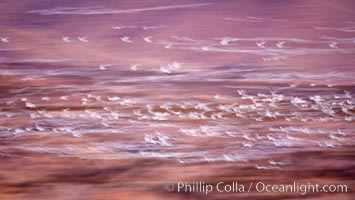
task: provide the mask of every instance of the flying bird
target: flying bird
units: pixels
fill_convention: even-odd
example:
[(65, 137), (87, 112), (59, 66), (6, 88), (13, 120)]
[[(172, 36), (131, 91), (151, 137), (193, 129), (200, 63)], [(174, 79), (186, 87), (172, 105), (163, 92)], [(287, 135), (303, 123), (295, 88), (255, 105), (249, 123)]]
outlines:
[(225, 99), (225, 98), (218, 94), (217, 94), (212, 97), (215, 99)]
[(150, 36), (146, 36), (148, 37), (143, 36), (144, 41), (148, 43), (152, 43), (152, 38), (154, 37)]
[(137, 71), (139, 66), (142, 64), (132, 64), (131, 63), (130, 68), (132, 71)]
[(99, 67), (100, 70), (107, 70), (107, 67), (111, 66), (111, 64), (100, 64)]
[(172, 44), (167, 44), (169, 45), (165, 45), (164, 48), (169, 49), (173, 48), (172, 47)]
[(123, 28), (120, 26), (113, 26), (111, 27), (115, 30), (119, 30)]
[(50, 101), (50, 97), (42, 97), (41, 99), (44, 101)]
[(181, 67), (181, 63), (175, 62), (171, 63), (173, 64), (169, 64), (166, 66), (162, 66), (160, 67), (160, 71), (164, 73), (171, 73), (180, 69)]
[(124, 36), (120, 38), (123, 42), (130, 43), (132, 43), (132, 41), (131, 41), (129, 36)]
[(229, 43), (235, 41), (238, 39), (230, 38), (223, 38), (220, 42), (220, 44), (223, 46), (227, 46), (231, 44)]
[(68, 43), (72, 42), (68, 36), (63, 36), (62, 39), (64, 42)]
[(68, 96), (62, 96), (61, 95), (60, 100), (68, 100)]
[(30, 102), (27, 102), (25, 103), (27, 108), (36, 108), (36, 105)]
[(279, 48), (284, 48), (284, 46), (282, 46), (286, 43), (283, 41), (279, 41), (281, 42), (276, 43), (276, 46)]
[(87, 38), (88, 37), (78, 37), (78, 40), (82, 42), (86, 42), (85, 43), (89, 42)]
[(0, 37), (0, 41), (4, 43), (9, 43), (10, 42), (10, 38), (6, 37)]
[(208, 46), (203, 46), (202, 45), (201, 50), (205, 51), (209, 51), (210, 49), (210, 47)]
[(108, 96), (107, 99), (110, 101), (117, 101), (121, 99), (121, 98), (116, 96), (112, 97)]
[(335, 49), (339, 48), (335, 45), (339, 44), (336, 42), (332, 42), (328, 44), (329, 46), (330, 47)]
[(256, 45), (261, 48), (267, 48), (264, 46), (266, 42), (264, 41), (260, 41), (262, 42), (256, 42)]

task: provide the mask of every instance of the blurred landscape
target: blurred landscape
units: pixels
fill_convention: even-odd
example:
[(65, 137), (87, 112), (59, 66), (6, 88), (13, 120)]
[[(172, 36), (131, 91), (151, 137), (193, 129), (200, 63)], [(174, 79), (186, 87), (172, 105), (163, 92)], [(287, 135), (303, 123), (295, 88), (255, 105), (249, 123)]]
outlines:
[[(350, 0), (282, 1), (268, 0), (264, 1), (192, 0), (171, 1), (163, 0), (151, 1), (35, 0), (19, 1), (1, 0), (0, 5), (0, 199), (63, 199), (67, 200), (162, 199), (353, 199), (355, 181), (355, 107), (355, 13), (355, 2)], [(215, 184), (221, 181), (246, 183), (262, 181), (274, 184), (289, 184), (293, 182), (348, 185), (348, 192), (320, 193), (271, 193), (254, 191), (247, 193), (211, 193), (166, 191), (165, 184), (179, 181)]]

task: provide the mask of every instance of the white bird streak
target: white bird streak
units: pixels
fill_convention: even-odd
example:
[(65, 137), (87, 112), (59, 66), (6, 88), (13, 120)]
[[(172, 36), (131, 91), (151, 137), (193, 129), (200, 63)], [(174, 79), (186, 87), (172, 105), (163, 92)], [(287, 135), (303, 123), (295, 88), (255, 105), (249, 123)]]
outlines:
[(27, 50), (27, 48), (0, 48), (0, 51), (20, 51)]
[(237, 21), (250, 22), (254, 22), (259, 23), (263, 21), (258, 20), (249, 19), (243, 18), (237, 18), (225, 17), (222, 19), (226, 20)]
[[(333, 48), (329, 49), (312, 49), (308, 48), (288, 49), (289, 50), (269, 48), (258, 50), (252, 50), (244, 49), (232, 48), (226, 49), (214, 47), (210, 47), (208, 51), (214, 52), (235, 53), (255, 54), (258, 55), (267, 55), (276, 56), (281, 54), (284, 55), (294, 55), (313, 54), (317, 54), (340, 53), (354, 53), (355, 49), (337, 49)], [(195, 46), (191, 46), (193, 47), (176, 47), (177, 49), (190, 50), (197, 51), (201, 51), (201, 47)]]
[(312, 27), (316, 30), (333, 30), (341, 32), (355, 32), (355, 27), (353, 26), (351, 27)]
[[(303, 43), (317, 43), (324, 44), (329, 42), (330, 41), (314, 40), (310, 40), (298, 38), (294, 38), (276, 37), (260, 37), (244, 38), (240, 38), (228, 37), (229, 40), (238, 41), (254, 42), (263, 41), (267, 41), (265, 42), (272, 41), (276, 42), (282, 41), (286, 42)], [(326, 37), (322, 37), (321, 39), (334, 40), (335, 38)], [(216, 38), (214, 39), (220, 40), (228, 38), (226, 37), (222, 38)], [(351, 40), (355, 39), (355, 38), (349, 38), (349, 40)]]
[(30, 58), (32, 59), (15, 60), (6, 60), (0, 63), (51, 63), (68, 62), (74, 62), (79, 60), (74, 58), (70, 59), (71, 58), (65, 59), (58, 59), (42, 58)]
[[(228, 48), (214, 47), (220, 45), (220, 43), (213, 44), (208, 41), (192, 39), (193, 38), (172, 36), (172, 38), (179, 41), (184, 41), (182, 42), (177, 42), (163, 41), (161, 40), (156, 42), (156, 44), (161, 45), (174, 45), (178, 49), (188, 50), (201, 51), (201, 43), (206, 44), (210, 46), (208, 50), (212, 52), (238, 53), (254, 54), (266, 56), (267, 55), (271, 56), (290, 55), (300, 55), (308, 53), (316, 54), (339, 53), (354, 53), (355, 49), (342, 49), (334, 48), (330, 49), (300, 48), (289, 49), (277, 48), (253, 49)], [(255, 38), (228, 38), (229, 40), (238, 41), (251, 41), (255, 42), (264, 41), (271, 41), (278, 42), (281, 40), (284, 42), (309, 43), (329, 44), (329, 41), (308, 40), (296, 38), (271, 37), (257, 37)], [(226, 38), (226, 37), (222, 38), (216, 38), (214, 39), (222, 40)]]
[(306, 43), (325, 44), (329, 44), (329, 40), (338, 42), (339, 43), (346, 43), (350, 42), (352, 43), (355, 38), (348, 38), (344, 41), (340, 41), (339, 38), (331, 38), (325, 37), (320, 40), (310, 40), (298, 38), (294, 38), (274, 37), (264, 37), (244, 38), (222, 37), (213, 39), (218, 40), (220, 41), (215, 43), (209, 41), (193, 39), (188, 37), (184, 37), (172, 36), (172, 38), (181, 42), (173, 42), (161, 40), (157, 40), (156, 44), (161, 45), (173, 45), (177, 46), (188, 45), (209, 45), (216, 46), (220, 45), (225, 46), (229, 46), (228, 44), (224, 44), (226, 43), (238, 41), (243, 42), (258, 42), (262, 41), (269, 42), (278, 42), (275, 44), (281, 45), (279, 44), (288, 42), (301, 43)]
[(288, 22), (289, 20), (280, 19), (268, 18), (263, 18), (251, 16), (247, 16), (248, 19), (251, 19), (264, 21), (268, 21), (283, 22)]
[(168, 10), (168, 9), (189, 8), (211, 5), (214, 3), (199, 3), (195, 4), (175, 5), (164, 6), (152, 7), (142, 8), (128, 9), (118, 10), (105, 8), (97, 7), (93, 7), (65, 8), (58, 8), (48, 9), (36, 10), (28, 11), (25, 13), (29, 13), (29, 14), (33, 13), (43, 15), (89, 15), (110, 14), (122, 14), (133, 13), (149, 11)]
[(116, 30), (129, 29), (136, 29), (140, 28), (144, 30), (157, 29), (164, 27), (162, 26), (149, 26), (145, 25), (141, 26), (135, 26), (119, 25), (112, 25), (112, 27), (111, 25), (112, 29)]
[(134, 29), (139, 27), (137, 26), (113, 26), (111, 27), (115, 30), (130, 29)]
[(239, 18), (227, 17), (222, 18), (225, 20), (238, 21), (248, 22), (259, 23), (271, 21), (278, 22), (288, 22), (289, 20), (278, 19), (268, 18), (262, 18), (250, 16), (246, 16), (248, 17)]

